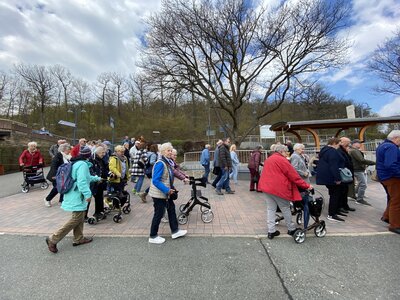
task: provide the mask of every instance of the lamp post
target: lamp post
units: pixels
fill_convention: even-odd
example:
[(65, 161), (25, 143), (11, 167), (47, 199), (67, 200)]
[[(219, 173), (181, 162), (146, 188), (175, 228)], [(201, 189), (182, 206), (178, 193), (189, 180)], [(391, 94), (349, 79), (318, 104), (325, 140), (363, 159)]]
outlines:
[[(73, 108), (68, 110), (68, 112), (74, 113), (74, 122), (75, 126), (73, 128), (73, 145), (76, 145), (76, 136), (77, 130), (78, 114), (78, 108), (76, 107)], [(80, 111), (81, 113), (86, 112), (84, 109), (80, 109)]]

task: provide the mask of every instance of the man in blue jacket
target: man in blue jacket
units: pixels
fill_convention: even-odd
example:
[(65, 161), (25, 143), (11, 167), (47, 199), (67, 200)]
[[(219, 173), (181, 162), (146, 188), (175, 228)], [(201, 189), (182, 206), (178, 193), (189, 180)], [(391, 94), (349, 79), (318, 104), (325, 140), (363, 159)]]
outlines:
[(376, 168), (378, 177), (380, 181), (385, 187), (389, 195), (390, 200), (383, 215), (382, 220), (390, 224), (389, 225), (388, 230), (400, 235), (400, 152), (399, 148), (400, 142), (400, 130), (392, 130), (389, 134), (384, 142), (376, 149)]
[(83, 146), (81, 148), (78, 156), (71, 159), (72, 167), (71, 175), (74, 181), (75, 181), (71, 189), (66, 193), (65, 193), (61, 208), (62, 208), (66, 211), (72, 211), (72, 218), (51, 236), (46, 238), (46, 242), (48, 246), (49, 252), (58, 253), (57, 243), (63, 239), (72, 229), (73, 231), (73, 247), (92, 242), (92, 238), (83, 237), (84, 220), (88, 202), (90, 202), (92, 195), (90, 188), (90, 182), (96, 182), (102, 179), (97, 176), (91, 176), (89, 169), (92, 165), (88, 160), (91, 156), (91, 151), (89, 147)]
[(201, 165), (203, 166), (205, 171), (203, 177), (204, 178), (205, 178), (207, 183), (209, 183), (208, 180), (209, 175), (210, 171), (210, 151), (209, 151), (211, 146), (208, 144), (206, 144), (201, 154), (200, 161)]

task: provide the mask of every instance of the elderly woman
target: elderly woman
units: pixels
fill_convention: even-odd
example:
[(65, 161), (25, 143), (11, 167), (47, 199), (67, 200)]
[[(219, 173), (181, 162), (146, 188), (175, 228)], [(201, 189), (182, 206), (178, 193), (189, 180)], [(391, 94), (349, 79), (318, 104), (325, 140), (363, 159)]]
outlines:
[(133, 189), (132, 188), (132, 193), (141, 196), (140, 192), (144, 181), (145, 175), (145, 168), (148, 160), (147, 153), (146, 144), (142, 141), (137, 147), (138, 147), (138, 149), (135, 154), (132, 161), (131, 175), (132, 177), (137, 179), (137, 181)]
[(275, 148), (275, 152), (264, 162), (264, 166), (259, 183), (259, 187), (262, 192), (266, 193), (267, 199), (268, 239), (272, 239), (281, 233), (275, 229), (275, 216), (278, 205), (281, 210), (286, 223), (289, 235), (293, 235), (296, 230), (295, 224), (292, 221), (292, 217), (290, 207), (290, 201), (301, 201), (302, 199), (298, 188), (311, 190), (312, 186), (300, 177), (287, 158), (288, 148), (284, 145), (277, 145)]
[(150, 187), (149, 194), (153, 199), (154, 205), (154, 215), (152, 221), (149, 240), (149, 243), (160, 244), (164, 243), (165, 239), (158, 234), (159, 225), (164, 214), (165, 207), (167, 210), (169, 222), (173, 240), (180, 237), (186, 235), (187, 231), (179, 229), (175, 210), (175, 205), (171, 197), (176, 196), (176, 191), (173, 185), (174, 181), (174, 172), (171, 163), (173, 148), (170, 143), (165, 143), (160, 146), (161, 158), (155, 164), (153, 170), (153, 175)]
[(255, 191), (255, 188), (259, 191), (258, 187), (260, 174), (259, 171), (259, 167), (263, 165), (261, 161), (261, 150), (264, 148), (260, 145), (253, 150), (250, 154), (248, 165), (248, 168), (250, 172), (250, 191)]
[[(293, 146), (293, 152), (290, 158), (290, 161), (292, 165), (303, 180), (310, 183), (310, 179), (311, 175), (307, 165), (307, 161), (304, 152), (305, 148), (303, 144), (297, 143)], [(303, 189), (299, 189), (302, 196), (302, 200), (304, 215), (304, 228), (308, 228), (309, 214), (308, 204), (310, 195)]]
[(109, 165), (108, 163), (109, 170), (113, 175), (110, 181), (111, 188), (115, 191), (122, 192), (124, 187), (130, 176), (129, 171), (129, 163), (128, 159), (124, 156), (125, 148), (121, 145), (115, 146), (115, 152), (110, 156), (109, 161)]
[(37, 143), (33, 141), (29, 143), (28, 144), (28, 149), (24, 150), (20, 156), (19, 159), (19, 163), (20, 167), (26, 167), (42, 165), (44, 164), (44, 160), (40, 152), (37, 148)]
[[(60, 166), (65, 163), (68, 163), (71, 159), (71, 154), (70, 156), (71, 149), (71, 145), (67, 143), (64, 143), (59, 145), (58, 150), (59, 151), (54, 157), (52, 160), (50, 169), (48, 174), (46, 178), (52, 183), (53, 187), (49, 194), (45, 197), (44, 202), (46, 207), (51, 207), (51, 201), (58, 193), (57, 187), (56, 184), (56, 178), (57, 171)], [(63, 199), (63, 194), (60, 194), (59, 202), (62, 203)]]
[(236, 184), (237, 186), (238, 182), (238, 178), (237, 180), (239, 166), (240, 162), (237, 154), (236, 151), (237, 148), (235, 144), (232, 144), (230, 148), (230, 154), (232, 162), (232, 169), (230, 175), (235, 185)]

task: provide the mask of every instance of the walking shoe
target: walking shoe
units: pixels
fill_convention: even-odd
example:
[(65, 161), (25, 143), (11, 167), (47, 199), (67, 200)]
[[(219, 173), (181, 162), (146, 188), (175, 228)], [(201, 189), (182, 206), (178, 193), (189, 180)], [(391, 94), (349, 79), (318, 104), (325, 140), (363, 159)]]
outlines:
[(338, 210), (342, 213), (347, 214), (349, 213), (349, 211), (343, 208), (341, 208)]
[(399, 234), (400, 234), (400, 228), (390, 228), (389, 226), (389, 231)]
[(150, 237), (148, 241), (149, 241), (149, 243), (157, 244), (161, 244), (165, 242), (165, 238), (161, 237), (162, 236), (158, 236), (154, 238), (152, 238)]
[(268, 239), (272, 239), (276, 236), (279, 236), (280, 234), (280, 233), (277, 229), (275, 232), (271, 233), (269, 231), (268, 235)]
[(73, 245), (73, 246), (77, 246), (89, 243), (93, 241), (93, 238), (89, 238), (85, 237), (78, 242), (74, 242)]
[(301, 228), (297, 228), (293, 230), (289, 230), (288, 229), (287, 234), (293, 236), (294, 234), (297, 230), (301, 230)]
[(351, 207), (348, 207), (344, 208), (345, 210), (354, 212), (355, 210), (356, 212), (356, 209)]
[(364, 200), (356, 200), (355, 203), (358, 204), (363, 205), (370, 206), (372, 205), (368, 202)]
[(255, 191), (255, 189), (251, 189), (248, 191), (252, 191), (250, 192)]
[(233, 194), (236, 192), (232, 190), (228, 190), (230, 191), (226, 191), (226, 194)]
[(385, 222), (385, 223), (389, 224), (389, 219), (385, 219), (384, 217), (381, 217), (381, 221)]
[(106, 215), (103, 213), (97, 213), (93, 214), (93, 216), (97, 221), (101, 220), (106, 219)]
[(51, 201), (46, 201), (48, 200), (44, 199), (44, 205), (47, 207), (51, 207)]
[(142, 201), (142, 202), (146, 203), (147, 202), (146, 197), (147, 197), (147, 193), (143, 192), (144, 193), (140, 193), (139, 195)]
[(216, 194), (219, 195), (224, 195), (221, 190), (216, 189)]
[(337, 211), (337, 215), (345, 217), (347, 217), (347, 215), (339, 211), (338, 213)]
[(161, 220), (162, 223), (168, 223), (169, 221), (168, 217), (166, 216), (164, 216)]
[(46, 237), (46, 243), (50, 252), (55, 253), (59, 252), (58, 251), (56, 244), (55, 244), (51, 242), (49, 237)]
[(179, 230), (175, 233), (174, 233), (171, 235), (172, 239), (175, 239), (186, 235), (187, 234), (187, 230)]
[(337, 223), (341, 222), (345, 222), (345, 220), (337, 216), (338, 215), (330, 216), (328, 215), (327, 219), (330, 221), (335, 222), (339, 222)]

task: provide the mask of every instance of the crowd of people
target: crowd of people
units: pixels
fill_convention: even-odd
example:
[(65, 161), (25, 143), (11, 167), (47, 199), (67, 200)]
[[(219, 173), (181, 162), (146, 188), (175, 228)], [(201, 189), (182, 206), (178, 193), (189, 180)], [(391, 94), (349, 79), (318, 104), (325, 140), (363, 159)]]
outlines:
[[(58, 252), (56, 244), (73, 229), (75, 246), (91, 242), (91, 238), (83, 237), (83, 225), (87, 217), (92, 196), (95, 203), (94, 216), (100, 220), (105, 218), (103, 196), (106, 189), (110, 188), (115, 191), (122, 192), (130, 179), (134, 183), (133, 194), (138, 196), (145, 204), (148, 195), (152, 197), (154, 205), (154, 214), (150, 230), (149, 243), (162, 244), (166, 240), (158, 234), (159, 223), (165, 218), (170, 224), (172, 238), (184, 236), (187, 232), (178, 228), (174, 202), (177, 194), (174, 184), (174, 177), (187, 182), (188, 178), (176, 162), (177, 153), (170, 143), (159, 145), (145, 142), (143, 136), (135, 141), (126, 137), (112, 152), (108, 141), (87, 141), (84, 137), (73, 147), (64, 140), (60, 140), (48, 150), (53, 160), (46, 178), (54, 185), (44, 201), (46, 207), (52, 207), (51, 202), (58, 193), (56, 182), (56, 174), (59, 167), (66, 163), (72, 162), (72, 177), (75, 181), (74, 188), (64, 194), (60, 194), (59, 203), (64, 210), (72, 212), (71, 219), (46, 240), (50, 252)], [(304, 153), (305, 145), (298, 143), (292, 146), (291, 141), (285, 145), (279, 143), (273, 144), (266, 158), (263, 162), (262, 146), (256, 147), (250, 154), (247, 167), (250, 173), (249, 190), (266, 193), (268, 238), (272, 239), (281, 233), (275, 229), (275, 214), (279, 206), (284, 218), (290, 236), (297, 230), (291, 218), (290, 202), (302, 201), (304, 209), (304, 223), (308, 223), (308, 211), (309, 191), (313, 189), (309, 179), (316, 174), (316, 185), (325, 185), (329, 192), (328, 220), (332, 222), (344, 222), (349, 213), (356, 210), (348, 204), (348, 197), (353, 197), (356, 204), (371, 206), (364, 198), (367, 186), (366, 169), (368, 165), (376, 165), (374, 161), (365, 159), (364, 154), (361, 150), (362, 141), (345, 137), (329, 139), (316, 158), (311, 159)], [(387, 206), (381, 221), (388, 222), (390, 231), (400, 234), (400, 202), (399, 198), (400, 162), (400, 130), (393, 130), (377, 150), (376, 174), (387, 194)], [(217, 142), (214, 152), (212, 172), (215, 176), (214, 182), (210, 183), (211, 163), (211, 146), (207, 144), (201, 154), (200, 163), (204, 169), (203, 180), (214, 187), (217, 195), (234, 194), (231, 183), (238, 185), (238, 168), (240, 163), (236, 145), (232, 145), (228, 137)], [(19, 158), (20, 167), (43, 166), (44, 160), (35, 142), (30, 142)], [(150, 185), (142, 192), (145, 175), (151, 179)], [(345, 179), (348, 171), (351, 179)]]

